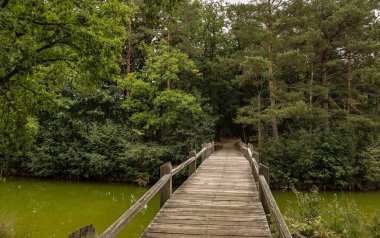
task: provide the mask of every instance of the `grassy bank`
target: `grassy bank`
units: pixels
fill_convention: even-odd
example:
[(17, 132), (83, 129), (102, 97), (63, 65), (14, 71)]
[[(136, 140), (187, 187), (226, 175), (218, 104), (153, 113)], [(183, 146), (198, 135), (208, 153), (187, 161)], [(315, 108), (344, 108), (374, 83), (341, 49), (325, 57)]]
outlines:
[(372, 216), (367, 216), (362, 213), (354, 202), (347, 202), (347, 204), (342, 204), (336, 197), (326, 206), (323, 205), (323, 199), (316, 189), (312, 189), (311, 192), (303, 193), (294, 190), (297, 198), (295, 206), (288, 207), (285, 216), (290, 229), (293, 234), (300, 234), (307, 237), (314, 238), (338, 238), (343, 237), (358, 238), (362, 238), (366, 237), (371, 238), (376, 238), (380, 237), (380, 214), (377, 210)]

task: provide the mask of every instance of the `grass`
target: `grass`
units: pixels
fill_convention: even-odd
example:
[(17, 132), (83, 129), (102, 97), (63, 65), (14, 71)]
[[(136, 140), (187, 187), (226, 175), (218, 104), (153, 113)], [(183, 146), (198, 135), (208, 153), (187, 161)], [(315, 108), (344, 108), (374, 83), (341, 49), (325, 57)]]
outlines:
[(297, 197), (297, 206), (288, 208), (285, 216), (290, 229), (293, 234), (300, 234), (309, 238), (380, 238), (380, 214), (378, 213), (371, 217), (366, 217), (360, 212), (355, 203), (349, 202), (345, 205), (338, 201), (337, 197), (327, 206), (322, 206), (322, 199), (317, 190), (318, 189), (314, 189), (308, 193), (302, 193), (295, 190), (294, 191)]
[(0, 212), (0, 238), (13, 238), (17, 236), (15, 236), (14, 223), (14, 219), (7, 217)]

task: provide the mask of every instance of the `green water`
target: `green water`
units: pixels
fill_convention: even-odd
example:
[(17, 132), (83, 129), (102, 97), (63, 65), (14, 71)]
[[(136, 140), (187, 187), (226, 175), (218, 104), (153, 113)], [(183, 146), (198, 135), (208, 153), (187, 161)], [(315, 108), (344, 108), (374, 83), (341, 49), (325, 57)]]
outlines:
[[(10, 223), (15, 230), (16, 237), (46, 238), (55, 237), (67, 237), (68, 234), (90, 223), (94, 224), (99, 235), (132, 205), (134, 202), (146, 192), (147, 188), (122, 184), (70, 182), (28, 179), (8, 179), (4, 182), (0, 182), (0, 220)], [(158, 211), (159, 205), (159, 198), (157, 195), (135, 218), (122, 232), (118, 237), (138, 237)]]
[[(0, 221), (5, 221), (13, 226), (17, 237), (45, 238), (56, 237), (66, 237), (70, 233), (90, 223), (94, 224), (98, 233), (101, 233), (124, 212), (141, 196), (146, 192), (148, 188), (122, 184), (75, 182), (28, 179), (8, 179), (4, 182), (0, 182)], [(340, 201), (344, 204), (354, 201), (365, 216), (380, 210), (380, 191), (373, 192), (336, 192)], [(138, 237), (158, 211), (159, 205), (159, 199), (157, 195), (128, 226), (122, 232), (118, 237)], [(295, 197), (290, 191), (273, 191), (274, 195), (283, 213), (289, 201), (294, 203)], [(325, 204), (329, 203), (334, 197), (334, 192), (321, 192)]]

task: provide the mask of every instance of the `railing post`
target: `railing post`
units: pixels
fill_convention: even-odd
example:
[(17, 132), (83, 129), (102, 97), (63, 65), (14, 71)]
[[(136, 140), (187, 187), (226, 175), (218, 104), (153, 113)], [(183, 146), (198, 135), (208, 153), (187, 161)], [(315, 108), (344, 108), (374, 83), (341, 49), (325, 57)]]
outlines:
[[(163, 206), (169, 198), (170, 199), (172, 192), (172, 178), (170, 178), (165, 184), (160, 191), (160, 207), (164, 207)], [(160, 178), (167, 174), (171, 174), (172, 168), (172, 166), (170, 162), (168, 162), (166, 163), (160, 167)]]
[[(196, 172), (196, 159), (194, 159), (194, 161), (189, 164), (188, 175), (189, 177), (194, 173)], [(194, 150), (192, 151), (190, 151), (189, 154), (189, 158), (195, 157), (196, 155), (196, 151)]]
[[(201, 160), (202, 163), (207, 157), (207, 149), (203, 152)], [(203, 145), (202, 143), (202, 148), (207, 148), (207, 144), (208, 143), (204, 143)]]
[[(266, 166), (262, 164), (259, 164), (259, 175), (261, 175), (265, 178), (266, 182), (268, 184), (268, 188), (270, 186), (269, 173), (269, 168)], [(264, 210), (266, 214), (270, 214), (270, 207), (269, 209), (268, 201), (266, 200), (261, 187), (260, 186), (259, 193), (259, 199), (262, 203)]]
[(268, 185), (269, 187), (270, 185), (270, 181), (269, 168), (266, 166), (262, 164), (260, 164), (259, 169), (259, 174), (264, 176), (265, 179)]
[(253, 146), (250, 142), (249, 144), (248, 142), (247, 147), (251, 149), (251, 152), (253, 152)]
[(68, 238), (96, 238), (97, 236), (94, 225), (92, 224), (90, 224), (86, 226), (73, 233), (68, 236)]

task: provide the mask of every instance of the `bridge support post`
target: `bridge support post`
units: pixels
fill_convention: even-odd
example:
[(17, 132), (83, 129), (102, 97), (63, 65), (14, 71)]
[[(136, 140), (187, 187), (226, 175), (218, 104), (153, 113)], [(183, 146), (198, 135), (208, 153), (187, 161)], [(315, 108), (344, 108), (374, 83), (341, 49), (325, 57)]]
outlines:
[[(196, 159), (193, 160), (195, 161), (192, 161), (189, 165), (188, 175), (189, 177), (194, 173), (196, 172)], [(194, 150), (190, 152), (189, 153), (189, 158), (195, 157), (196, 155), (196, 151)]]
[(259, 155), (255, 150), (254, 152), (253, 146), (250, 142), (249, 144), (248, 142), (247, 147), (251, 149), (252, 155), (252, 157), (254, 157), (257, 163), (260, 163), (260, 159)]
[[(169, 198), (170, 199), (172, 192), (172, 177), (171, 177), (160, 190), (160, 207), (164, 207), (163, 206)], [(171, 174), (172, 170), (172, 166), (170, 162), (168, 162), (166, 163), (160, 167), (160, 178), (167, 174)]]
[(270, 185), (269, 170), (270, 169), (266, 166), (262, 164), (260, 164), (259, 169), (259, 174), (264, 176), (265, 179), (268, 185), (269, 187)]
[[(266, 166), (262, 164), (259, 164), (259, 174), (263, 176), (265, 178), (266, 182), (268, 184), (268, 188), (270, 186), (269, 173), (269, 168)], [(262, 188), (259, 188), (259, 198), (262, 203), (264, 210), (264, 211), (266, 214), (270, 214), (270, 210), (269, 205), (264, 196)]]
[[(201, 162), (203, 162), (207, 157), (207, 149), (206, 149), (202, 155)], [(202, 143), (202, 148), (207, 148), (207, 144), (208, 143), (204, 143), (203, 145)]]

